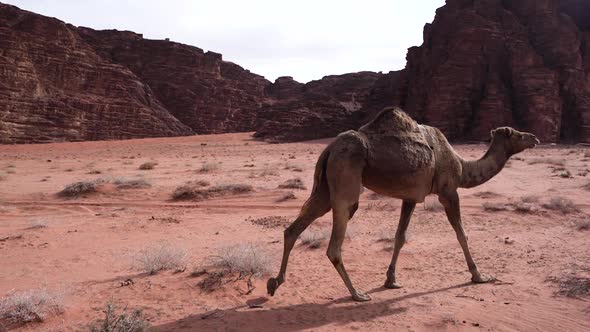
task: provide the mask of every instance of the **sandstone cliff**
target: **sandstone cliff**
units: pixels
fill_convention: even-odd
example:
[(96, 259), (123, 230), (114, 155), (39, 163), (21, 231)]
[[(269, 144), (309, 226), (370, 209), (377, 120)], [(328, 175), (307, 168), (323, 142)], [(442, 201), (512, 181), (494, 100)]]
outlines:
[(294, 141), (314, 139), (334, 136), (341, 132), (351, 129), (356, 129), (370, 118), (370, 114), (392, 103), (392, 95), (396, 91), (398, 72), (383, 74), (371, 72), (361, 72), (348, 74), (327, 76), (321, 79), (304, 84), (298, 83), (290, 77), (281, 77), (269, 88), (269, 92), (274, 98), (263, 105), (258, 115), (258, 129), (254, 136), (274, 141)]
[(0, 143), (20, 143), (112, 139), (152, 136), (170, 136), (191, 134), (191, 129), (180, 122), (169, 113), (155, 97), (149, 86), (145, 84), (127, 68), (106, 61), (82, 40), (75, 30), (61, 21), (21, 10), (16, 7), (0, 4)]
[(200, 134), (232, 132), (255, 131), (256, 113), (266, 98), (265, 90), (271, 83), (261, 76), (254, 74), (233, 63), (222, 60), (222, 55), (211, 51), (206, 52), (196, 47), (163, 40), (147, 40), (138, 34), (113, 30), (97, 31), (86, 28), (79, 28), (78, 32), (88, 44), (95, 48), (103, 58), (126, 67), (151, 87), (157, 97), (171, 114)]
[(421, 122), (438, 127), (452, 139), (487, 139), (491, 128), (503, 125), (509, 125), (533, 132), (545, 142), (572, 141), (590, 142), (590, 47), (589, 30), (590, 2), (581, 0), (447, 0), (445, 6), (438, 9), (434, 21), (424, 27), (424, 42), (422, 46), (410, 48), (407, 55), (407, 64), (400, 87), (401, 106)]

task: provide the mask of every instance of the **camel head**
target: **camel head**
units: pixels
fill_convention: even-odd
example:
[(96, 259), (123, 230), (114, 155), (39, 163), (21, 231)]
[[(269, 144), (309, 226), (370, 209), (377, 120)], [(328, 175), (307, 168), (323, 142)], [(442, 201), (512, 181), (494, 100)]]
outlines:
[(504, 147), (507, 152), (511, 155), (519, 153), (526, 149), (533, 148), (540, 142), (534, 134), (519, 131), (510, 127), (501, 127), (491, 131), (492, 141), (494, 143), (501, 143)]

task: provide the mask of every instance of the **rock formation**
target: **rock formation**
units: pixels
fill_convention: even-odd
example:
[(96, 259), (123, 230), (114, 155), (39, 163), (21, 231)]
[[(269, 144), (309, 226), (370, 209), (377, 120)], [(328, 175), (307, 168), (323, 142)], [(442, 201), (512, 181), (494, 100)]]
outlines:
[(86, 28), (79, 28), (78, 32), (88, 44), (95, 48), (103, 58), (128, 68), (149, 86), (168, 111), (183, 123), (189, 126), (197, 133), (202, 134), (232, 132), (255, 131), (256, 113), (265, 99), (265, 90), (271, 83), (261, 76), (252, 73), (233, 63), (222, 60), (222, 55), (211, 51), (207, 52), (195, 47), (163, 40), (149, 40), (136, 33), (111, 30), (97, 31)]
[(407, 55), (407, 64), (400, 87), (400, 105), (419, 121), (439, 128), (452, 139), (488, 139), (490, 129), (503, 125), (512, 126), (532, 132), (545, 142), (572, 141), (590, 142), (590, 37), (590, 2), (582, 0), (447, 0), (446, 5), (438, 9), (433, 23), (425, 25), (423, 46), (410, 48)]
[(276, 141), (292, 141), (329, 137), (345, 130), (357, 128), (385, 106), (399, 105), (420, 122), (440, 128), (452, 140), (488, 140), (490, 129), (501, 126), (510, 126), (535, 133), (543, 142), (590, 142), (590, 0), (447, 0), (446, 5), (438, 9), (434, 21), (424, 27), (424, 45), (408, 49), (406, 68), (400, 72), (393, 71), (386, 74), (366, 72), (329, 76), (303, 85), (286, 76), (273, 83), (231, 62), (223, 61), (221, 54), (166, 40), (148, 40), (133, 32), (112, 30), (97, 31), (71, 25), (0, 3), (0, 143), (19, 143), (111, 139), (248, 131), (256, 131), (255, 137)]
[(13, 6), (0, 4), (0, 143), (21, 143), (113, 139), (153, 136), (170, 136), (191, 134), (192, 130), (173, 117), (154, 96), (152, 89), (126, 68), (106, 61), (82, 40), (73, 28), (58, 20), (23, 11)]
[(258, 129), (254, 136), (274, 141), (296, 141), (321, 138), (334, 136), (346, 130), (355, 129), (368, 120), (372, 112), (391, 104), (392, 95), (396, 90), (398, 72), (392, 72), (385, 74), (370, 72), (362, 72), (348, 74), (327, 76), (319, 80), (303, 84), (296, 82), (290, 77), (284, 77), (278, 78), (268, 91), (274, 98), (263, 105), (258, 115), (259, 122)]

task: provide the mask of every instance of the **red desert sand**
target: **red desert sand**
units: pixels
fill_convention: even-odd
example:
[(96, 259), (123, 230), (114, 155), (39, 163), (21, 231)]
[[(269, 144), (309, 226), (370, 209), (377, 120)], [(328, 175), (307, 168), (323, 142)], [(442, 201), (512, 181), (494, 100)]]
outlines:
[[(266, 279), (277, 274), (283, 245), (283, 230), (295, 217), (311, 190), (316, 159), (329, 140), (284, 144), (269, 144), (252, 140), (249, 133), (141, 140), (0, 146), (0, 298), (15, 292), (43, 288), (60, 295), (64, 313), (48, 314), (43, 321), (20, 325), (4, 317), (0, 329), (59, 331), (87, 330), (89, 323), (103, 318), (107, 302), (129, 311), (140, 308), (154, 331), (206, 331), (393, 330), (590, 331), (590, 216), (590, 149), (578, 146), (541, 146), (514, 156), (502, 172), (484, 185), (469, 190), (460, 189), (462, 211), (472, 253), (481, 273), (497, 277), (496, 283), (472, 285), (461, 247), (434, 196), (417, 206), (409, 228), (409, 240), (400, 253), (397, 279), (403, 289), (385, 289), (383, 285), (392, 252), (392, 241), (400, 210), (400, 201), (363, 191), (359, 210), (349, 224), (348, 236), (343, 247), (343, 258), (354, 285), (372, 296), (372, 302), (355, 303), (325, 253), (331, 224), (331, 213), (317, 220), (292, 251), (285, 282), (274, 298), (266, 295)], [(237, 245), (254, 252), (256, 271), (248, 271), (220, 262)], [(466, 159), (480, 158), (487, 145), (455, 145), (456, 150)], [(149, 248), (159, 250), (171, 264), (164, 266), (148, 261)], [(73, 189), (89, 192), (57, 195), (69, 184), (90, 181)], [(282, 188), (293, 182), (295, 188)]]

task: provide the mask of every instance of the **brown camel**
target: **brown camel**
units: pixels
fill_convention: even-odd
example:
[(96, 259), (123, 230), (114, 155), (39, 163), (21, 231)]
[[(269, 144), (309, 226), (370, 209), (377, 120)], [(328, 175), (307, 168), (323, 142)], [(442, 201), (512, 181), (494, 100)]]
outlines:
[(289, 255), (299, 235), (316, 219), (333, 209), (333, 226), (327, 254), (355, 301), (368, 301), (370, 297), (354, 288), (342, 262), (341, 249), (348, 222), (357, 210), (361, 187), (364, 186), (380, 194), (403, 200), (401, 215), (395, 237), (394, 252), (386, 275), (385, 288), (400, 288), (395, 276), (396, 260), (405, 241), (405, 234), (416, 203), (423, 202), (428, 194), (437, 194), (462, 248), (474, 283), (486, 283), (494, 279), (480, 274), (468, 248), (467, 237), (461, 221), (459, 198), (456, 188), (471, 188), (482, 184), (498, 174), (512, 155), (539, 144), (539, 140), (533, 134), (521, 132), (509, 127), (502, 127), (491, 131), (492, 140), (488, 150), (480, 160), (466, 161), (457, 154), (441, 132), (436, 128), (418, 124), (399, 108), (386, 108), (358, 131), (348, 131), (339, 135), (321, 154), (316, 165), (312, 193), (303, 206), (298, 217), (284, 232), (284, 248), (280, 271), (277, 277), (268, 279), (267, 289), (271, 297), (284, 281)]

